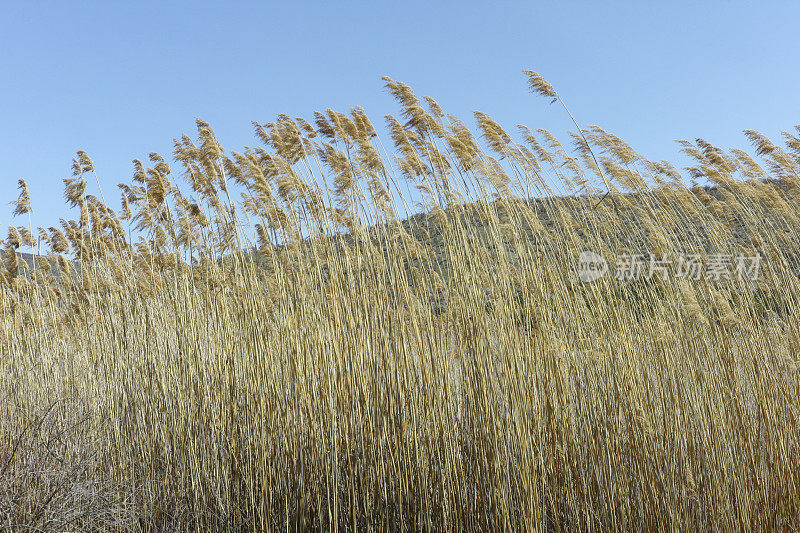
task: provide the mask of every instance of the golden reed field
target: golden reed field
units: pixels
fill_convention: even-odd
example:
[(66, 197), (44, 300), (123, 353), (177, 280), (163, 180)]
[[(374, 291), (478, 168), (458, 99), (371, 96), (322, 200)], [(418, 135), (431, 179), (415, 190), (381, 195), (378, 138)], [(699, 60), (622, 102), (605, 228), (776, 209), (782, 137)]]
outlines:
[[(58, 227), (31, 228), (36, 199), (21, 180), (13, 220), (5, 222), (0, 288), (0, 529), (11, 531), (512, 530), (792, 530), (800, 525), (800, 138), (800, 127), (776, 141), (746, 129), (752, 151), (723, 150), (703, 140), (679, 141), (689, 167), (647, 160), (624, 141), (596, 126), (578, 128), (564, 144), (545, 130), (506, 130), (484, 113), (476, 113), (474, 130), (401, 82), (384, 79), (400, 110), (376, 128), (361, 108), (315, 113), (309, 121), (280, 114), (272, 123), (253, 123), (259, 146), (224, 151), (208, 123), (198, 121), (196, 134), (175, 139), (173, 153), (134, 161), (133, 179), (116, 190), (99, 178), (89, 155), (80, 151), (64, 184), (65, 216)], [(534, 72), (525, 71), (531, 90), (570, 118), (554, 87)]]

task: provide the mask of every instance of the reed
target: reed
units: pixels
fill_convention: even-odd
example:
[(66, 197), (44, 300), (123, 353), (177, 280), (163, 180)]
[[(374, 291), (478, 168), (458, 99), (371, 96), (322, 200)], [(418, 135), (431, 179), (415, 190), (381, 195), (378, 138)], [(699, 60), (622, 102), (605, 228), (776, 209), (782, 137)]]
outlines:
[[(579, 128), (566, 146), (549, 132), (521, 127), (518, 141), (488, 115), (476, 112), (476, 132), (401, 82), (384, 79), (400, 110), (379, 133), (362, 109), (316, 112), (312, 121), (282, 115), (254, 127), (259, 146), (225, 151), (209, 124), (198, 120), (196, 136), (176, 138), (171, 161), (157, 153), (134, 163), (134, 176), (121, 187), (120, 213), (90, 191), (101, 184), (89, 155), (79, 151), (64, 187), (69, 212), (56, 228), (8, 227), (0, 276), (0, 524), (10, 529), (229, 530), (302, 529), (568, 530), (621, 529), (787, 529), (800, 524), (800, 383), (798, 351), (800, 139), (788, 131), (779, 145), (757, 132), (746, 131), (755, 153), (722, 150), (701, 139), (680, 142), (693, 166), (681, 171), (666, 162), (648, 161), (620, 138), (596, 126)], [(646, 275), (651, 255), (684, 267), (684, 273), (580, 281), (578, 256), (590, 250), (609, 260), (642, 253)], [(728, 257), (728, 275), (691, 277), (689, 256), (709, 265)], [(735, 257), (760, 255), (759, 276), (734, 276)], [(525, 71), (532, 91), (559, 101), (555, 88), (535, 72)], [(14, 214), (30, 216), (31, 196), (22, 180)], [(39, 249), (48, 254), (32, 259), (21, 254)]]

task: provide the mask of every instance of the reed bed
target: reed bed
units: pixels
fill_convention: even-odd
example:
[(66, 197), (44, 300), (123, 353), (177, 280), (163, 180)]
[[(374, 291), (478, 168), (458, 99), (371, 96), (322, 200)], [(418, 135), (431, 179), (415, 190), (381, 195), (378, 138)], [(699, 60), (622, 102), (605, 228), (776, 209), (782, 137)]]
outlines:
[[(384, 79), (400, 110), (379, 134), (362, 108), (319, 112), (309, 121), (282, 115), (269, 124), (253, 123), (259, 146), (225, 152), (208, 124), (198, 120), (196, 136), (176, 139), (171, 159), (152, 153), (146, 162), (135, 160), (133, 181), (120, 185), (121, 209), (110, 208), (90, 156), (79, 151), (64, 187), (70, 214), (57, 227), (32, 228), (30, 195), (23, 180), (14, 206), (21, 225), (8, 227), (0, 279), (0, 527), (12, 530), (266, 530), (270, 529), (529, 530), (764, 530), (796, 528), (800, 520), (800, 358), (798, 354), (800, 139), (788, 131), (780, 143), (746, 130), (754, 152), (719, 149), (704, 140), (679, 141), (692, 166), (679, 170), (666, 162), (649, 161), (616, 136), (598, 127), (578, 128), (565, 147), (552, 133), (521, 127), (514, 137), (486, 114), (475, 113), (475, 131), (402, 83)], [(578, 257), (590, 250), (609, 260), (633, 253), (649, 258), (760, 256), (759, 276), (649, 276), (581, 281)], [(556, 90), (536, 73), (527, 71), (531, 91), (561, 103)], [(22, 251), (40, 254), (25, 262)]]

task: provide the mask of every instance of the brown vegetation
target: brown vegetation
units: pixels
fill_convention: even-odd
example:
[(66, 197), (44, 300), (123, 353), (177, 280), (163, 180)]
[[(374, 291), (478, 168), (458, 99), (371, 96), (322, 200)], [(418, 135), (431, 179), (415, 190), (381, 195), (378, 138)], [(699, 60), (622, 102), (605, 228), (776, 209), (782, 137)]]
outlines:
[[(223, 151), (208, 123), (197, 121), (197, 138), (176, 139), (173, 157), (178, 173), (157, 153), (135, 164), (133, 182), (122, 186), (122, 207), (117, 213), (93, 193), (94, 164), (80, 151), (65, 185), (66, 200), (77, 216), (51, 228), (9, 227), (0, 277), (0, 527), (19, 530), (126, 529), (260, 530), (269, 528), (536, 529), (783, 529), (800, 524), (800, 392), (798, 348), (800, 139), (786, 132), (784, 147), (748, 130), (756, 154), (721, 150), (702, 140), (680, 143), (694, 162), (685, 177), (669, 163), (647, 161), (619, 138), (595, 126), (575, 133), (569, 150), (547, 131), (521, 128), (518, 142), (486, 114), (476, 113), (480, 136), (405, 85), (386, 78), (387, 88), (401, 106), (400, 118), (385, 117), (394, 150), (389, 154), (363, 110), (316, 112), (313, 123), (280, 115), (274, 123), (254, 124), (261, 146), (240, 152)], [(685, 280), (669, 276), (623, 283), (608, 276), (589, 284), (577, 279), (577, 257), (586, 249), (610, 258), (631, 250), (659, 255), (762, 254), (759, 279)], [(529, 73), (532, 90), (557, 100), (555, 89), (535, 73)], [(23, 181), (14, 213), (29, 216), (32, 203)], [(40, 249), (51, 255), (26, 269), (19, 253)], [(712, 187), (686, 187), (687, 177)], [(411, 216), (418, 201), (425, 215)]]

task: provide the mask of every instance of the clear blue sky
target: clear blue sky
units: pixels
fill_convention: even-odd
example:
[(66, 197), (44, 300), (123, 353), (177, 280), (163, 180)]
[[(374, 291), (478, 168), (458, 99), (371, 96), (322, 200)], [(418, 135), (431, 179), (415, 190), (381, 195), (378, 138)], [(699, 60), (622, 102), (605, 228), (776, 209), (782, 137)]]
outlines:
[(647, 157), (674, 160), (679, 154), (673, 139), (702, 137), (723, 147), (746, 146), (740, 130), (753, 127), (774, 136), (800, 122), (800, 47), (797, 40), (800, 2), (677, 1), (603, 2), (209, 2), (29, 2), (4, 2), (0, 28), (0, 233), (11, 223), (26, 224), (27, 220), (11, 219), (9, 202), (16, 197), (17, 178), (28, 179), (34, 204), (34, 225), (51, 225), (67, 213), (62, 197), (62, 178), (69, 176), (71, 159), (77, 149), (85, 149), (94, 160), (112, 206), (118, 208), (116, 183), (130, 180), (133, 158), (144, 158), (153, 150), (169, 155), (172, 138), (193, 131), (195, 116), (211, 123), (226, 149), (238, 149), (255, 143), (250, 121), (270, 121), (279, 113), (310, 117), (313, 111), (329, 107), (344, 111), (357, 104), (365, 107), (376, 125), (397, 106), (383, 90), (382, 74), (409, 83), (418, 94), (434, 96), (447, 111), (473, 124), (472, 110), (486, 111), (509, 130), (520, 123), (562, 132), (569, 126), (562, 111), (527, 92), (522, 69), (536, 69), (552, 82), (583, 125), (595, 123), (621, 136)]

